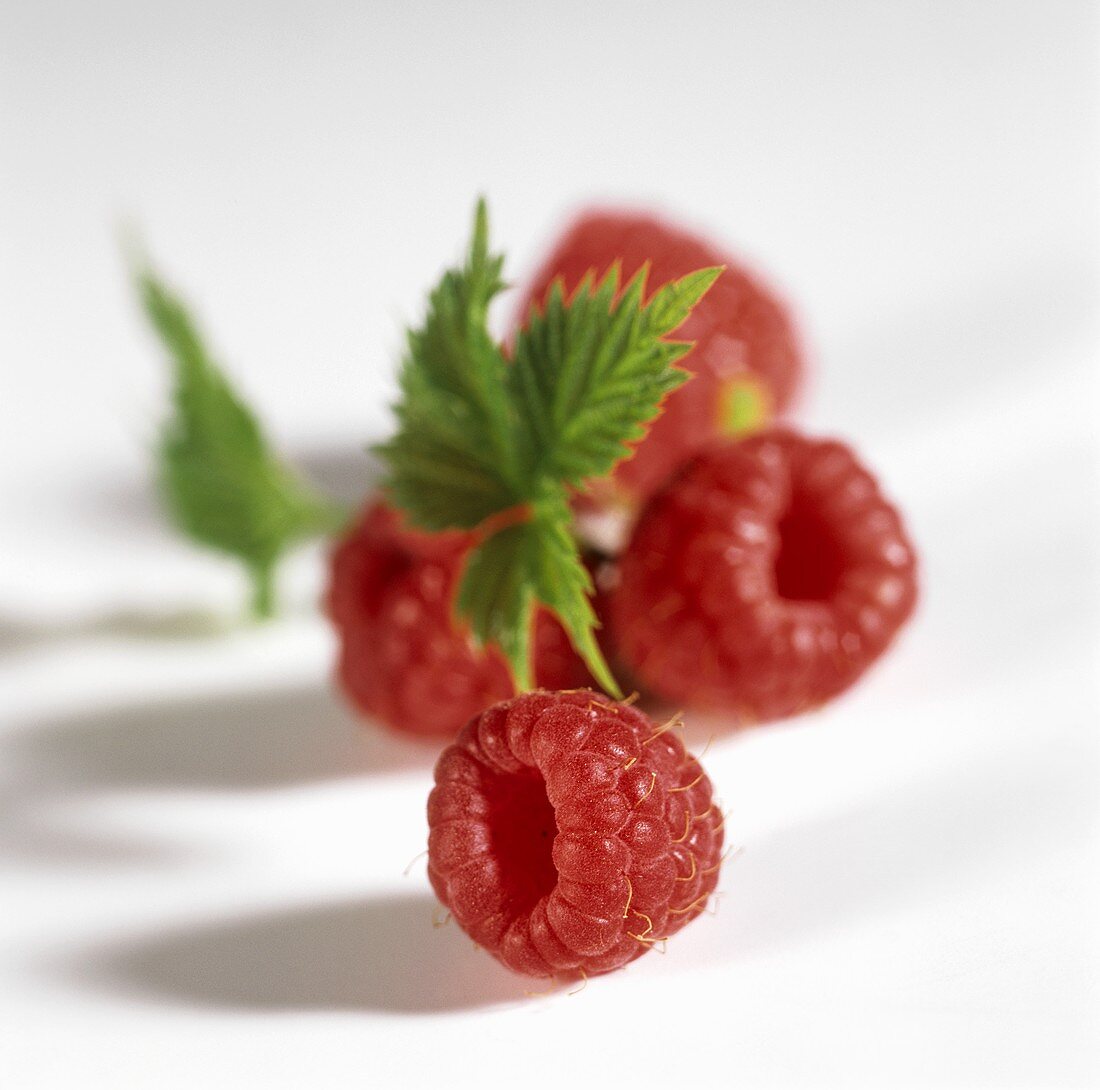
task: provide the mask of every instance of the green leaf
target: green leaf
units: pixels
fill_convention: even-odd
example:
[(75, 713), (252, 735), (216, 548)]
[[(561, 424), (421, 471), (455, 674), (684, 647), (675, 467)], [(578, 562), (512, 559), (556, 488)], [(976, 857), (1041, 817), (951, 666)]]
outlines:
[[(479, 203), (466, 263), (445, 273), (432, 294), (422, 326), (410, 332), (401, 371), (396, 436), (377, 449), (389, 465), (388, 492), (413, 525), (428, 531), (481, 528), (486, 537), (469, 557), (455, 606), (480, 642), (500, 647), (521, 689), (532, 685), (532, 624), (539, 603), (555, 613), (599, 684), (615, 696), (621, 694), (596, 641), (591, 581), (571, 532), (568, 487), (608, 473), (642, 436), (664, 398), (690, 376), (674, 365), (692, 346), (667, 340), (722, 271), (706, 268), (660, 288), (645, 301), (645, 269), (621, 290), (617, 266), (598, 283), (587, 277), (569, 300), (558, 282), (518, 337), (509, 363), (486, 329), (489, 304), (501, 287), (502, 258), (490, 253), (485, 202)], [(494, 531), (485, 521), (509, 508), (528, 518)]]
[(499, 646), (521, 691), (532, 687), (531, 636), (538, 602), (554, 612), (598, 683), (610, 694), (620, 699), (622, 695), (593, 634), (598, 623), (590, 602), (592, 583), (570, 531), (571, 515), (564, 492), (536, 506), (530, 520), (500, 529), (471, 553), (457, 596), (458, 615), (469, 622), (473, 635), (481, 643)]
[(692, 310), (723, 272), (723, 266), (703, 268), (664, 285), (653, 295), (646, 308), (652, 328), (661, 336), (672, 333), (686, 320)]
[(468, 558), (456, 602), (457, 614), (469, 623), (474, 638), (481, 646), (492, 644), (500, 649), (509, 665), (518, 689), (522, 691), (532, 687), (531, 634), (535, 604), (533, 583), (529, 576), (530, 555), (536, 533), (532, 523), (513, 525), (499, 531), (474, 550)]
[(475, 527), (494, 513), (525, 500), (527, 493), (517, 452), (516, 417), (508, 397), (505, 358), (488, 333), (487, 317), (490, 301), (504, 286), (501, 276), (503, 258), (489, 252), (487, 211), (483, 200), (477, 207), (473, 237), (464, 267), (447, 271), (431, 295), (424, 324), (408, 333), (408, 344), (400, 375), (402, 397), (395, 410), (399, 429), (393, 438), (376, 449), (389, 465), (388, 487), (395, 502), (404, 510), (411, 524), (425, 530)]
[(527, 474), (579, 486), (587, 478), (605, 476), (645, 433), (645, 425), (656, 416), (665, 397), (691, 376), (674, 366), (692, 345), (663, 339), (681, 324), (721, 272), (720, 268), (703, 269), (662, 287), (645, 303), (645, 267), (619, 292), (619, 268), (615, 265), (597, 285), (587, 277), (568, 301), (558, 281), (551, 287), (542, 310), (533, 309), (527, 327), (518, 335), (508, 384), (520, 418)]
[(163, 497), (174, 524), (197, 543), (236, 557), (246, 566), (254, 586), (253, 611), (258, 617), (272, 613), (274, 568), (284, 551), (298, 541), (337, 529), (344, 514), (316, 493), (274, 454), (255, 416), (210, 357), (185, 306), (149, 269), (138, 273), (138, 284), (146, 313), (171, 356), (175, 366), (172, 414), (160, 438), (158, 476)]

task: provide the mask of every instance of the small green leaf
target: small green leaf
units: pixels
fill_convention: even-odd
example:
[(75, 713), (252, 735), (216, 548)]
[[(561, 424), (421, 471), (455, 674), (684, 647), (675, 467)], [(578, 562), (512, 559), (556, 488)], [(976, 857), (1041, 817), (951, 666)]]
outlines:
[(704, 269), (662, 287), (645, 303), (645, 267), (619, 292), (619, 269), (615, 265), (597, 285), (587, 277), (567, 301), (558, 282), (551, 287), (542, 310), (533, 309), (527, 327), (518, 334), (509, 379), (512, 397), (522, 422), (521, 431), (528, 476), (579, 485), (588, 478), (604, 476), (630, 451), (629, 444), (644, 437), (646, 424), (656, 416), (665, 397), (690, 376), (673, 365), (691, 348), (690, 344), (665, 341), (662, 337), (680, 325), (722, 270)]
[(531, 634), (535, 605), (534, 588), (529, 569), (533, 524), (518, 524), (503, 529), (489, 538), (469, 555), (460, 586), (456, 606), (458, 615), (469, 623), (474, 638), (481, 645), (492, 644), (499, 648), (507, 661), (518, 689), (522, 691), (532, 687)]
[(579, 655), (584, 659), (595, 679), (610, 694), (620, 699), (622, 695), (593, 634), (598, 623), (590, 602), (592, 583), (569, 529), (571, 516), (563, 493), (537, 506), (530, 521), (508, 526), (489, 537), (469, 556), (458, 594), (457, 611), (468, 622), (478, 643), (499, 646), (521, 691), (532, 687), (531, 636), (536, 606), (541, 603), (557, 616)]
[(493, 297), (504, 287), (501, 275), (503, 258), (489, 252), (487, 211), (483, 200), (477, 206), (473, 236), (464, 267), (447, 271), (431, 295), (423, 325), (410, 331), (400, 378), (402, 397), (395, 410), (399, 427), (394, 437), (376, 449), (389, 465), (388, 487), (395, 502), (404, 510), (411, 524), (425, 530), (474, 527), (495, 512), (523, 501), (526, 494), (517, 447), (515, 414), (509, 402), (505, 375), (508, 364), (487, 330), (488, 307)]
[(146, 314), (172, 357), (175, 367), (172, 414), (159, 441), (159, 484), (166, 506), (177, 527), (199, 544), (236, 557), (244, 564), (253, 583), (253, 613), (266, 617), (274, 610), (273, 574), (279, 558), (293, 543), (336, 530), (345, 515), (319, 495), (273, 453), (255, 416), (209, 356), (185, 305), (148, 269), (138, 273), (138, 284)]
[(619, 700), (623, 695), (594, 636), (599, 624), (591, 603), (591, 596), (594, 590), (590, 575), (581, 558), (577, 544), (571, 532), (571, 515), (564, 493), (557, 502), (539, 509), (532, 523), (537, 541), (532, 565), (536, 598), (556, 615), (574, 647), (599, 685), (608, 693)]
[(687, 318), (692, 310), (724, 271), (724, 267), (719, 266), (700, 269), (677, 280), (668, 283), (655, 292), (647, 307), (652, 328), (661, 336), (674, 332)]

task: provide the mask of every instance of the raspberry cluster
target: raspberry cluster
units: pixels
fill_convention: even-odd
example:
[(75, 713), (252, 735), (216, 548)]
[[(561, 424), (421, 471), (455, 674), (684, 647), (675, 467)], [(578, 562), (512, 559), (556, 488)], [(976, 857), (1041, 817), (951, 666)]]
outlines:
[[(900, 517), (858, 457), (842, 442), (809, 437), (776, 418), (789, 407), (802, 374), (801, 355), (789, 313), (759, 281), (707, 242), (651, 217), (600, 212), (583, 217), (567, 232), (526, 291), (510, 354), (491, 346), (481, 324), (501, 270), (486, 248), (483, 208), (466, 268), (445, 274), (424, 328), (411, 336), (398, 436), (383, 453), (398, 470), (334, 550), (327, 606), (340, 638), (339, 678), (356, 707), (398, 731), (452, 741), (438, 760), (428, 806), (430, 883), (460, 926), (507, 967), (530, 976), (568, 978), (614, 971), (671, 935), (703, 911), (718, 881), (724, 828), (708, 778), (666, 721), (594, 691), (593, 676), (619, 696), (608, 659), (652, 707), (668, 704), (723, 712), (730, 723), (754, 723), (812, 709), (847, 689), (884, 652), (916, 606), (916, 557)], [(614, 545), (582, 557), (577, 529), (602, 519), (624, 529)], [(649, 268), (617, 295), (616, 262), (626, 275)], [(399, 505), (425, 525), (442, 533), (409, 529)], [(665, 398), (649, 433), (642, 427)], [(593, 607), (604, 627), (595, 641)], [(672, 363), (694, 375), (685, 385)], [(480, 426), (487, 444), (470, 440)]]
[[(747, 437), (725, 435), (724, 392), (754, 382), (770, 414), (789, 407), (802, 374), (793, 319), (775, 297), (711, 243), (650, 216), (598, 211), (581, 217), (569, 228), (523, 293), (522, 316), (558, 281), (569, 290), (618, 261), (627, 275), (649, 262), (649, 292), (702, 264), (724, 260), (726, 268), (677, 333), (696, 342), (679, 363), (695, 377), (667, 397), (663, 413), (610, 480), (596, 481), (576, 498), (582, 520), (627, 518), (626, 532), (610, 554), (589, 563), (601, 575), (595, 605), (605, 626), (600, 642), (621, 672), (651, 701), (719, 711), (744, 724), (811, 710), (847, 688), (882, 654), (915, 607), (916, 559), (899, 514), (849, 447), (773, 424)], [(452, 738), (469, 717), (513, 692), (505, 663), (496, 651), (478, 649), (452, 614), (455, 585), (473, 538), (465, 533), (422, 534), (402, 528), (398, 515), (377, 501), (335, 551), (328, 607), (341, 636), (340, 678), (357, 707), (402, 732)], [(591, 677), (552, 615), (539, 611), (532, 635), (536, 681), (542, 687), (566, 689), (591, 684)]]
[[(605, 211), (585, 215), (566, 232), (526, 291), (518, 322), (503, 345), (488, 330), (489, 305), (504, 287), (503, 256), (490, 248), (486, 202), (479, 201), (465, 261), (442, 274), (402, 357), (394, 435), (376, 451), (387, 466), (386, 481), (333, 549), (327, 609), (339, 636), (339, 678), (349, 699), (366, 715), (406, 734), (451, 741), (438, 760), (428, 805), (430, 881), (461, 927), (512, 970), (537, 977), (580, 977), (614, 971), (668, 938), (703, 911), (718, 882), (724, 823), (705, 772), (677, 737), (678, 715), (662, 723), (626, 700), (615, 673), (636, 683), (642, 700), (723, 711), (731, 722), (770, 719), (809, 709), (846, 689), (885, 650), (916, 605), (916, 560), (899, 515), (849, 448), (774, 423), (792, 401), (803, 367), (790, 313), (759, 280), (709, 242), (652, 217)], [(185, 307), (148, 269), (138, 274), (145, 308), (176, 364), (174, 411), (158, 452), (163, 491), (177, 525), (197, 542), (240, 559), (251, 575), (256, 616), (272, 613), (277, 561), (294, 543), (332, 528), (344, 515), (281, 461), (253, 414), (209, 356)]]

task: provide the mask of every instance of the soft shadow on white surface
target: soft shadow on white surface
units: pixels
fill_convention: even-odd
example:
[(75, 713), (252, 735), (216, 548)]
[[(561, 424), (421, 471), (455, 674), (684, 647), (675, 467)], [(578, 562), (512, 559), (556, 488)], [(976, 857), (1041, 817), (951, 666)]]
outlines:
[(381, 437), (367, 436), (360, 445), (323, 447), (315, 446), (292, 449), (288, 455), (288, 460), (299, 469), (327, 496), (354, 509), (362, 505), (366, 497), (377, 487), (383, 472), (383, 465), (368, 447)]
[[(884, 913), (905, 910), (959, 889), (1083, 835), (1097, 818), (1093, 786), (1096, 755), (1091, 744), (1061, 741), (1046, 749), (1032, 749), (988, 763), (976, 762), (938, 778), (918, 781), (908, 790), (816, 822), (790, 826), (748, 845), (743, 856), (729, 863), (723, 885), (728, 900), (702, 946), (679, 939), (675, 968), (771, 955)], [(95, 950), (62, 967), (67, 977), (89, 987), (190, 1005), (265, 1010), (336, 1010), (423, 1014), (480, 1007), (523, 1000), (526, 986), (474, 947), (453, 923), (433, 929), (436, 902), (428, 894), (394, 895), (235, 916)]]
[(83, 617), (46, 619), (0, 614), (0, 653), (11, 654), (30, 650), (45, 644), (77, 642), (88, 638), (109, 637), (124, 639), (172, 642), (196, 641), (224, 636), (242, 622), (225, 614), (199, 609), (155, 610), (120, 609)]
[(942, 695), (949, 687), (965, 688), (981, 677), (1004, 676), (1012, 683), (1046, 657), (1088, 646), (1098, 625), (1098, 602), (1090, 590), (1100, 584), (1100, 564), (1095, 545), (1099, 525), (1087, 502), (1097, 491), (1097, 476), (1086, 448), (1069, 444), (1059, 450), (1021, 451), (1019, 457), (1002, 463), (997, 473), (960, 493), (944, 495), (916, 531), (919, 549), (922, 531), (938, 548), (926, 552), (922, 569), (921, 626), (927, 625), (937, 663), (936, 691)]
[(522, 1001), (530, 984), (499, 966), (488, 954), (477, 949), (454, 923), (433, 927), (433, 913), (439, 911), (437, 901), (426, 893), (344, 901), (328, 905), (272, 911), (210, 923), (95, 952), (66, 970), (86, 985), (189, 1005), (270, 1010), (322, 1011), (332, 1010), (427, 1014)]
[(1029, 859), (1092, 835), (1098, 812), (1095, 788), (1098, 754), (1091, 736), (1069, 741), (1064, 733), (1046, 743), (946, 771), (859, 807), (843, 810), (812, 825), (795, 825), (745, 845), (743, 854), (729, 862), (720, 887), (726, 895), (719, 913), (724, 927), (712, 929), (707, 948), (694, 956), (742, 959), (771, 954), (880, 914), (911, 909), (939, 895), (952, 895), (990, 874), (1025, 866)]
[(205, 695), (183, 700), (96, 711), (91, 714), (34, 723), (0, 740), (0, 762), (7, 782), (0, 850), (22, 857), (60, 861), (106, 862), (117, 859), (137, 860), (162, 854), (154, 846), (97, 837), (55, 821), (53, 806), (104, 793), (153, 790), (260, 790), (330, 779), (378, 775), (431, 766), (439, 748), (392, 735), (376, 725), (358, 721), (333, 692), (321, 686), (227, 695)]
[[(171, 533), (152, 476), (155, 466), (153, 454), (149, 454), (149, 475), (119, 479), (93, 478), (83, 483), (74, 498), (80, 515), (96, 523), (132, 533), (141, 532), (159, 537)], [(286, 461), (310, 480), (323, 495), (351, 509), (357, 509), (377, 485), (382, 473), (382, 465), (368, 448), (376, 437), (365, 437), (361, 445), (347, 444), (325, 446), (313, 445), (293, 448), (285, 452)]]
[(965, 292), (946, 294), (938, 305), (870, 325), (865, 334), (832, 347), (820, 367), (841, 377), (815, 390), (816, 372), (810, 371), (810, 399), (820, 419), (847, 419), (852, 394), (875, 411), (863, 422), (862, 439), (895, 432), (899, 428), (917, 433), (941, 408), (971, 403), (979, 414), (989, 391), (1013, 382), (1020, 375), (1034, 374), (1037, 387), (1049, 382), (1051, 361), (1057, 361), (1059, 351), (1093, 330), (1098, 319), (1096, 259), (1090, 249), (1050, 256), (1048, 261)]
[(39, 723), (7, 739), (0, 750), (20, 793), (86, 793), (135, 789), (262, 789), (332, 778), (375, 774), (431, 765), (439, 749), (395, 736), (356, 719), (327, 688), (322, 686), (288, 690), (269, 689), (247, 694), (209, 695), (136, 707), (126, 707)]
[(99, 831), (91, 827), (82, 815), (56, 814), (48, 808), (10, 806), (0, 810), (0, 857), (42, 865), (90, 869), (117, 867), (163, 867), (191, 862), (203, 853), (192, 845), (132, 833)]

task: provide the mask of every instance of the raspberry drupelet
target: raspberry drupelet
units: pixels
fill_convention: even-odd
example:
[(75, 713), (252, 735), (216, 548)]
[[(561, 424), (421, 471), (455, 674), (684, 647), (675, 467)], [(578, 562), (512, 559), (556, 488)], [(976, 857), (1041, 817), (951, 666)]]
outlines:
[(584, 689), (567, 692), (532, 691), (490, 708), (470, 721), (439, 758), (428, 804), (430, 881), (460, 927), (510, 969), (533, 976), (570, 978), (607, 972), (621, 967), (677, 931), (702, 912), (717, 882), (723, 837), (723, 819), (713, 799), (710, 782), (697, 761), (687, 754), (671, 723), (659, 726), (637, 709)]
[(652, 215), (613, 211), (590, 211), (574, 221), (526, 289), (516, 317), (522, 325), (532, 306), (540, 304), (554, 280), (560, 277), (568, 294), (592, 270), (599, 277), (619, 260), (624, 283), (649, 261), (648, 292), (703, 266), (724, 265), (725, 270), (676, 334), (678, 339), (694, 341), (696, 346), (677, 365), (693, 373), (694, 379), (672, 393), (635, 454), (618, 466), (611, 481), (593, 482), (592, 500), (630, 508), (656, 490), (676, 468), (712, 441), (739, 428), (742, 398), (756, 404), (750, 411), (767, 419), (788, 409), (800, 381), (804, 363), (790, 311), (756, 277), (708, 241)]
[(883, 497), (876, 482), (847, 446), (835, 441), (808, 438), (788, 429), (775, 429), (701, 454), (648, 503), (618, 564), (619, 583), (608, 606), (611, 635), (622, 664), (651, 696), (682, 706), (733, 712), (744, 723), (772, 719), (811, 709), (850, 686), (885, 649), (912, 612), (917, 598), (916, 557), (896, 509)]
[[(481, 650), (453, 617), (452, 603), (471, 535), (460, 532), (429, 534), (407, 529), (396, 510), (380, 500), (370, 504), (333, 552), (327, 606), (339, 638), (338, 678), (347, 696), (360, 711), (403, 733), (450, 739), (471, 716), (515, 691), (503, 658), (495, 649)], [(592, 680), (559, 624), (549, 613), (540, 610), (535, 621), (536, 675), (542, 685), (567, 688), (588, 684)]]

